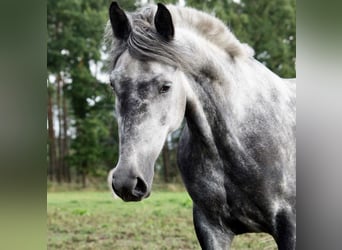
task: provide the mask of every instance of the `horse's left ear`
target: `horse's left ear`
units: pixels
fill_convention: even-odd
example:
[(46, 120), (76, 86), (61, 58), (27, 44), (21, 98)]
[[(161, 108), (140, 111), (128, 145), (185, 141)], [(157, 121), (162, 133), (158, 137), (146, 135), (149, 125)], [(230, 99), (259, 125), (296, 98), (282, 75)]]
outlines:
[(166, 6), (160, 3), (158, 3), (158, 8), (155, 17), (154, 21), (157, 32), (164, 38), (168, 41), (172, 40), (172, 39), (174, 36), (174, 27), (173, 25), (171, 13), (169, 11), (166, 7)]

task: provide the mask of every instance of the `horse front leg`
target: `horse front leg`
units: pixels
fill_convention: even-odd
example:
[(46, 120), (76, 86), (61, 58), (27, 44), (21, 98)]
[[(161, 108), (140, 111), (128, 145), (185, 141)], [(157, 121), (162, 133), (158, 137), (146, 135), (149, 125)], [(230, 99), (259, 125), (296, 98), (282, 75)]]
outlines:
[(225, 232), (223, 228), (218, 225), (213, 225), (212, 221), (201, 211), (201, 209), (194, 204), (193, 209), (193, 217), (196, 234), (202, 249), (205, 250), (220, 250), (222, 249), (227, 250), (230, 246), (234, 236), (233, 232)]
[(295, 219), (292, 218), (295, 217), (291, 214), (286, 213), (285, 211), (282, 211), (277, 214), (276, 219), (276, 232), (274, 236), (275, 239), (277, 243), (278, 247), (279, 250), (295, 250), (296, 248), (296, 226)]

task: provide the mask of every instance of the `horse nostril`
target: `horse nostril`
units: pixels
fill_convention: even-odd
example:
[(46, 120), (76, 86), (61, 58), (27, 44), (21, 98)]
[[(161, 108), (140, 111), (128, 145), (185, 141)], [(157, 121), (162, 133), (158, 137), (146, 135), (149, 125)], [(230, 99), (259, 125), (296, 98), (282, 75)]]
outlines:
[(145, 197), (147, 193), (148, 189), (148, 187), (146, 183), (142, 178), (138, 177), (125, 178), (121, 176), (113, 176), (111, 186), (115, 194), (117, 195), (125, 201), (139, 201)]
[(143, 180), (141, 178), (137, 177), (137, 181), (136, 185), (134, 189), (134, 193), (139, 196), (144, 196), (146, 194), (147, 190), (147, 186)]

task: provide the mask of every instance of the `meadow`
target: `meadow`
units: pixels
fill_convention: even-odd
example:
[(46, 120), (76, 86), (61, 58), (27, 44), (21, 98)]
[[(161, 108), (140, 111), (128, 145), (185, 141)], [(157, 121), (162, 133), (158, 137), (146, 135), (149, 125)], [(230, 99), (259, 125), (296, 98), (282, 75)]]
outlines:
[[(184, 249), (200, 249), (193, 226), (192, 217), (192, 201), (186, 192), (156, 191), (147, 199), (137, 203), (125, 203), (119, 199), (113, 199), (109, 191), (84, 191), (74, 192), (67, 191), (63, 192), (47, 192), (47, 211), (48, 243), (47, 250), (60, 249), (67, 250), (72, 249), (123, 250)], [(272, 237), (266, 234), (248, 234), (234, 238), (232, 249), (277, 249)]]

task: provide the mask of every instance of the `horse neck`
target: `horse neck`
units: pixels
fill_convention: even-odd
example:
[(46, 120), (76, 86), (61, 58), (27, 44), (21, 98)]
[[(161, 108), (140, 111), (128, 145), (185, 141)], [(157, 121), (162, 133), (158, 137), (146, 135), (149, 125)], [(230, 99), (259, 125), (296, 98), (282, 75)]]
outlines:
[[(218, 145), (233, 146), (238, 146), (239, 142), (238, 135), (239, 126), (244, 122), (255, 102), (264, 103), (266, 105), (270, 98), (271, 90), (279, 88), (279, 84), (283, 84), (282, 79), (269, 70), (264, 66), (252, 58), (247, 59), (245, 58), (241, 61), (236, 61), (234, 64), (226, 65), (228, 70), (219, 78), (215, 79), (210, 78), (204, 74), (200, 74), (194, 77), (191, 86), (191, 94), (187, 104), (185, 117), (191, 133), (200, 138), (203, 143), (212, 148)], [(261, 97), (264, 101), (259, 101)]]

